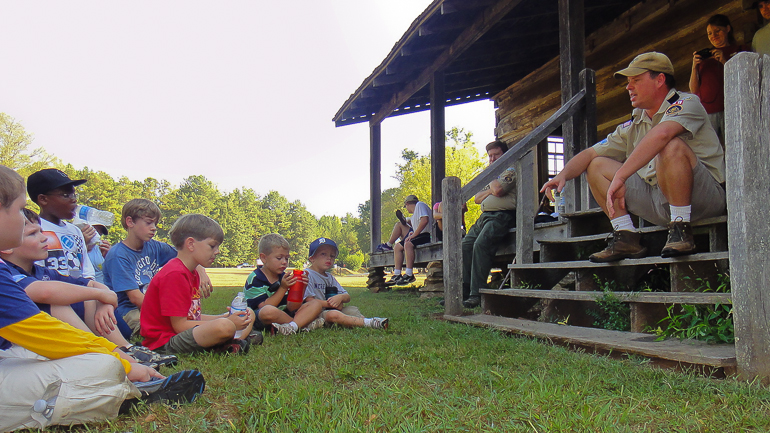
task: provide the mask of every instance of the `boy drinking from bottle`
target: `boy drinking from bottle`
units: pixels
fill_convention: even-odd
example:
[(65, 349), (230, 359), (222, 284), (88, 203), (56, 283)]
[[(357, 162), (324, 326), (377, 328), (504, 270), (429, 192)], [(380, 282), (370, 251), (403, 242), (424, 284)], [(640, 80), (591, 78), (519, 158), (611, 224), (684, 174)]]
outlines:
[(169, 261), (152, 279), (144, 296), (141, 317), (141, 334), (145, 337), (144, 345), (161, 353), (190, 353), (211, 350), (230, 353), (247, 353), (249, 346), (248, 341), (233, 338), (236, 331), (241, 331), (243, 335), (249, 335), (256, 317), (250, 309), (236, 314), (206, 315), (201, 312), (200, 276), (196, 271), (197, 266), (207, 267), (213, 264), (224, 236), (222, 229), (213, 219), (200, 214), (188, 214), (180, 217), (174, 224), (168, 234), (177, 251), (177, 257)]
[(290, 245), (280, 234), (267, 234), (260, 239), (258, 247), (260, 259), (263, 263), (262, 268), (258, 268), (250, 274), (244, 288), (248, 306), (256, 311), (258, 319), (255, 325), (257, 329), (270, 328), (272, 334), (290, 335), (296, 333), (299, 329), (309, 331), (322, 327), (324, 323), (323, 319), (317, 318), (323, 307), (319, 301), (307, 302), (287, 302), (288, 289), (297, 282), (298, 278), (294, 276), (292, 272), (284, 272), (288, 266)]
[(328, 324), (338, 324), (345, 327), (366, 327), (376, 329), (388, 329), (388, 319), (376, 317), (366, 318), (362, 315), (357, 307), (343, 304), (350, 302), (351, 298), (349, 294), (339, 283), (329, 271), (333, 268), (338, 252), (338, 247), (333, 240), (321, 237), (315, 240), (309, 246), (309, 260), (312, 264), (306, 269), (308, 276), (308, 283), (305, 293), (305, 302), (321, 300), (324, 309), (319, 316)]

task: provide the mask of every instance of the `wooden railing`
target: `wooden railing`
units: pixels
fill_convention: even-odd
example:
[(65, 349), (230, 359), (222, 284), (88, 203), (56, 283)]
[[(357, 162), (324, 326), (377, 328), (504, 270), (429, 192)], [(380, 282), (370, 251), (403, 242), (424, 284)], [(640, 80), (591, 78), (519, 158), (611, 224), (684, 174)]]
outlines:
[[(535, 154), (532, 150), (563, 124), (576, 115), (584, 120), (578, 141), (583, 148), (587, 145), (585, 137), (595, 136), (595, 123), (593, 123), (596, 100), (595, 71), (587, 69), (580, 72), (581, 89), (546, 121), (513, 146), (496, 161), (462, 188), (458, 177), (447, 177), (442, 182), (442, 189), (444, 216), (444, 229), (443, 234), (445, 314), (458, 316), (462, 311), (462, 289), (461, 206), (490, 182), (495, 179), (507, 168), (513, 166), (517, 174), (517, 188), (516, 257), (518, 263), (531, 263), (533, 254), (534, 218), (537, 202), (536, 196), (538, 187), (535, 172)], [(576, 194), (572, 194), (572, 202), (569, 207), (573, 210), (579, 207)], [(574, 145), (565, 139), (565, 147)]]

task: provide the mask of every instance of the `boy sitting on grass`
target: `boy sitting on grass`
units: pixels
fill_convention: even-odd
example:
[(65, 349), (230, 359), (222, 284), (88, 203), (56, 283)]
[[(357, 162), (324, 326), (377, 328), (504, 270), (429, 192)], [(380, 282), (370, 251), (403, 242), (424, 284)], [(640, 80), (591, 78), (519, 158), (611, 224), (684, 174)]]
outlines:
[(145, 337), (144, 345), (161, 353), (190, 353), (210, 350), (231, 353), (247, 353), (249, 346), (249, 341), (233, 338), (236, 331), (241, 330), (243, 335), (249, 335), (255, 319), (253, 312), (249, 309), (240, 314), (205, 315), (201, 313), (200, 277), (195, 268), (213, 265), (224, 237), (223, 229), (213, 219), (200, 214), (188, 214), (180, 217), (174, 224), (169, 233), (170, 239), (177, 249), (177, 257), (166, 264), (151, 281), (144, 296), (141, 318), (141, 334)]
[[(178, 255), (176, 249), (168, 244), (154, 240), (158, 224), (161, 219), (161, 211), (154, 202), (144, 199), (134, 199), (122, 206), (121, 225), (128, 231), (125, 239), (111, 248), (104, 260), (103, 267), (105, 284), (118, 294), (118, 306), (116, 310), (119, 321), (123, 320), (131, 330), (122, 329), (123, 336), (129, 339), (131, 335), (138, 335), (140, 328), (140, 314), (147, 286), (163, 265)], [(209, 296), (212, 288), (210, 280), (203, 267), (196, 267), (201, 281), (200, 291), (204, 298)]]
[(339, 283), (329, 271), (333, 268), (338, 252), (338, 247), (333, 240), (321, 237), (315, 240), (309, 246), (309, 260), (312, 264), (306, 269), (308, 276), (308, 283), (305, 293), (305, 301), (321, 300), (324, 308), (320, 315), (326, 324), (338, 324), (345, 327), (366, 327), (376, 329), (388, 329), (388, 319), (376, 317), (366, 318), (362, 315), (357, 307), (343, 304), (350, 302), (351, 298), (349, 294)]
[[(121, 409), (126, 410), (139, 398), (149, 401), (165, 401), (172, 402), (191, 401), (204, 390), (205, 381), (200, 373), (193, 370), (178, 373), (156, 383), (150, 381), (164, 377), (148, 366), (129, 362), (116, 345), (105, 339), (72, 327), (41, 311), (13, 279), (8, 265), (0, 259), (0, 381), (2, 388), (0, 396), (0, 431), (10, 431), (23, 428), (44, 428), (49, 425), (69, 425), (98, 420), (114, 418)], [(17, 173), (5, 166), (0, 167), (0, 250), (14, 249), (21, 245), (26, 220), (21, 210), (26, 204), (24, 180)], [(143, 390), (138, 390), (133, 381), (149, 383), (140, 385)], [(40, 407), (40, 399), (45, 403)]]
[[(244, 290), (248, 306), (256, 311), (258, 319), (255, 326), (259, 329), (264, 329), (270, 327), (272, 334), (278, 333), (284, 335), (295, 334), (299, 329), (309, 331), (322, 327), (324, 323), (323, 319), (318, 317), (323, 308), (320, 301), (314, 300), (305, 303), (299, 302), (287, 302), (288, 289), (297, 281), (292, 272), (285, 272), (288, 265), (290, 244), (280, 234), (266, 234), (260, 240), (258, 246), (260, 259), (263, 263), (262, 267), (257, 269), (250, 274), (245, 285)], [(286, 309), (279, 309), (283, 305)]]
[(154, 364), (156, 367), (176, 364), (177, 358), (172, 355), (161, 355), (141, 346), (131, 345), (115, 328), (116, 320), (113, 309), (117, 306), (117, 296), (108, 287), (93, 280), (64, 276), (51, 269), (40, 266), (34, 263), (47, 257), (47, 238), (42, 232), (38, 215), (29, 209), (22, 209), (26, 220), (22, 241), (19, 247), (0, 251), (0, 257), (9, 265), (13, 278), (25, 291), (41, 310), (64, 322), (84, 331), (104, 337), (137, 360), (148, 365)]

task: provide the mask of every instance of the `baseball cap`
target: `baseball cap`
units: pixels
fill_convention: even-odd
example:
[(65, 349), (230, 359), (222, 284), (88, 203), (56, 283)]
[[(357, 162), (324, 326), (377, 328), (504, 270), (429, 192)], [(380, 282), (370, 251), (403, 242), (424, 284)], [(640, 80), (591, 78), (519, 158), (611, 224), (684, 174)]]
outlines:
[(664, 54), (657, 52), (648, 52), (636, 56), (630, 63), (628, 67), (615, 73), (613, 77), (618, 78), (636, 76), (648, 71), (659, 72), (674, 76), (674, 68), (669, 58)]
[(70, 179), (67, 174), (60, 170), (51, 168), (38, 171), (29, 176), (27, 180), (27, 190), (29, 195), (33, 202), (37, 202), (37, 198), (39, 194), (44, 194), (55, 189), (70, 185), (77, 186), (88, 182), (85, 179), (75, 180)]
[(309, 257), (312, 257), (318, 248), (322, 245), (328, 245), (334, 248), (336, 253), (338, 252), (338, 248), (336, 243), (332, 240), (327, 238), (322, 237), (315, 240), (310, 244), (309, 251)]
[(415, 203), (419, 201), (417, 197), (418, 196), (411, 194), (413, 195), (408, 195), (404, 200), (404, 204), (411, 203)]

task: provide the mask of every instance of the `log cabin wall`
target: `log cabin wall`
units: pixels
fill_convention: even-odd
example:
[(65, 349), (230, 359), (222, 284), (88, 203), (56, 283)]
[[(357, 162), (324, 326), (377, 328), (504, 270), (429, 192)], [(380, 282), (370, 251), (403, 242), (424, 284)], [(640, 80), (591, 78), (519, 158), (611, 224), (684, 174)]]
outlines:
[[(649, 0), (638, 4), (615, 20), (586, 37), (586, 67), (596, 70), (597, 86), (597, 137), (602, 138), (614, 130), (616, 126), (630, 118), (631, 109), (624, 81), (611, 77), (614, 72), (623, 68), (638, 54), (649, 51), (658, 51), (667, 54), (674, 65), (677, 89), (688, 92), (693, 52), (711, 46), (706, 35), (706, 22), (714, 14), (724, 14), (731, 20), (738, 43), (750, 44), (752, 35), (761, 25), (761, 20), (756, 9), (744, 10), (742, 0)], [(495, 134), (498, 138), (509, 143), (518, 142), (556, 111), (560, 105), (559, 61), (558, 56), (493, 97), (497, 105)]]

